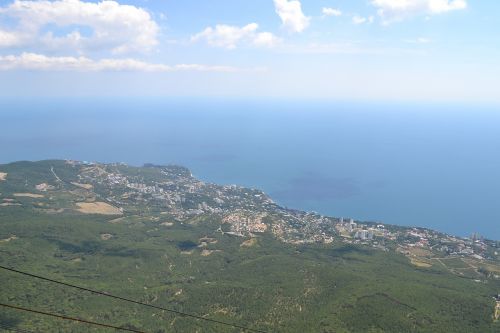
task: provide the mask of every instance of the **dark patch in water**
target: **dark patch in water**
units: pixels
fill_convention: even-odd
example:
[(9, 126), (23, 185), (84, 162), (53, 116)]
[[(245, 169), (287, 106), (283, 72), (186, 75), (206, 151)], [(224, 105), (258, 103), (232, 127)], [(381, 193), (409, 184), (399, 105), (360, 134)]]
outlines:
[(272, 197), (282, 200), (291, 201), (301, 201), (305, 200), (310, 201), (327, 201), (348, 198), (360, 194), (360, 189), (356, 181), (350, 178), (333, 178), (311, 172), (307, 172), (289, 181), (288, 188), (272, 193)]

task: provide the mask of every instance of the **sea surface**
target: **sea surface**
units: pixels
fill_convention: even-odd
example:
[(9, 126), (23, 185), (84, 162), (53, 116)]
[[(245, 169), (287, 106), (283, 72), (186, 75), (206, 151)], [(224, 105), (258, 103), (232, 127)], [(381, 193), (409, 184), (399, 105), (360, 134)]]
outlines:
[(339, 102), (232, 99), (228, 100), (206, 99), (117, 98), (39, 99), (0, 100), (0, 163), (22, 160), (67, 159), (107, 162), (125, 162), (136, 166), (149, 162), (159, 164), (179, 164), (189, 167), (195, 176), (203, 180), (223, 184), (235, 184), (262, 189), (280, 204), (292, 208), (315, 211), (327, 215), (413, 226), (423, 226), (462, 236), (477, 232), (489, 238), (500, 240), (500, 108), (441, 104), (371, 104)]

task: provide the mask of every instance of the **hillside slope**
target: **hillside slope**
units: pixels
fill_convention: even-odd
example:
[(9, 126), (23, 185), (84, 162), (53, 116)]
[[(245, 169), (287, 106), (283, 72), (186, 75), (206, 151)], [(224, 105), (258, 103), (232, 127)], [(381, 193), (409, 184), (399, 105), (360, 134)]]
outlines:
[[(270, 332), (500, 332), (500, 324), (494, 321), (495, 301), (492, 296), (500, 294), (498, 242), (483, 240), (466, 240), (420, 228), (410, 228), (349, 221), (281, 208), (261, 191), (233, 186), (219, 186), (198, 181), (183, 167), (146, 165), (140, 168), (119, 164), (101, 164), (70, 161), (43, 161), (39, 162), (18, 162), (0, 166), (0, 264), (36, 274), (152, 304)], [(241, 330), (125, 303), (0, 270), (0, 299), (5, 303), (151, 332), (237, 332)], [(41, 332), (106, 332), (110, 330), (5, 309), (0, 310), (0, 325)]]

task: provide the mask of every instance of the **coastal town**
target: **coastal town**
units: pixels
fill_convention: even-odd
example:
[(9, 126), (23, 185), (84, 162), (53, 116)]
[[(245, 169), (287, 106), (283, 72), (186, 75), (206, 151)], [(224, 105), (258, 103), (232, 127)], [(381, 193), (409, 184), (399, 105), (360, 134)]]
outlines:
[[(196, 179), (187, 168), (176, 166), (162, 166), (146, 165), (144, 170), (149, 170), (148, 174), (135, 171), (128, 166), (121, 164), (102, 165), (95, 163), (68, 161), (67, 163), (79, 166), (78, 182), (91, 184), (96, 192), (109, 203), (125, 208), (137, 205), (149, 205), (169, 214), (178, 221), (187, 221), (195, 217), (210, 215), (219, 217), (221, 225), (220, 230), (228, 235), (243, 237), (254, 237), (265, 232), (272, 232), (278, 239), (291, 244), (330, 244), (336, 242), (364, 245), (383, 251), (396, 251), (405, 255), (418, 267), (429, 267), (435, 264), (443, 265), (455, 273), (464, 275), (471, 270), (475, 271), (474, 277), (485, 276), (500, 279), (500, 271), (497, 266), (488, 262), (496, 263), (500, 261), (500, 242), (488, 240), (476, 234), (468, 238), (454, 236), (424, 228), (395, 226), (382, 223), (359, 221), (349, 218), (338, 218), (281, 207), (261, 191), (233, 185), (222, 186), (208, 183)], [(459, 267), (448, 267), (448, 260), (454, 258), (460, 261)]]

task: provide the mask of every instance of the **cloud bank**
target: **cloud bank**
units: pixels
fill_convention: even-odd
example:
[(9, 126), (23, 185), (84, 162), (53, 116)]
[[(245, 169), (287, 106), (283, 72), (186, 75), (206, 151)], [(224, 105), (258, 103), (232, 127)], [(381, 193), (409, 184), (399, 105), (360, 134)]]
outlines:
[(156, 64), (128, 58), (124, 59), (105, 59), (95, 60), (85, 57), (52, 57), (40, 54), (32, 53), (23, 53), (20, 55), (14, 55), (0, 56), (0, 70), (4, 71), (11, 70), (51, 71), (69, 71), (90, 72), (113, 71), (163, 72), (187, 71), (210, 72), (235, 72), (245, 70), (239, 68), (228, 66), (212, 66), (196, 64), (180, 64), (171, 66), (163, 64)]
[(86, 2), (78, 0), (37, 1), (17, 0), (9, 5), (0, 8), (0, 18), (13, 20), (17, 23), (7, 27), (0, 28), (0, 47), (21, 47), (25, 49), (38, 50), (64, 51), (73, 50), (81, 53), (89, 51), (102, 50), (109, 50), (115, 54), (150, 51), (158, 44), (159, 27), (146, 10), (130, 5), (122, 5), (115, 1)]

